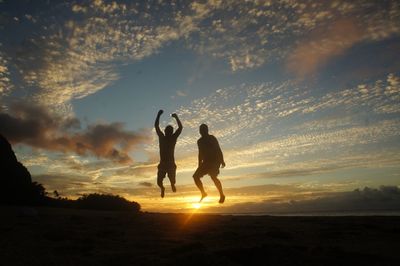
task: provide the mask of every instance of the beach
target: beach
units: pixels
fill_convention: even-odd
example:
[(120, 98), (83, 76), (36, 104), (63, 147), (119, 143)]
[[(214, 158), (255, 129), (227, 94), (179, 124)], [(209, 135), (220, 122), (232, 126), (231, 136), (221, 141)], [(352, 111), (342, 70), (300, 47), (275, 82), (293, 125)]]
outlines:
[(37, 208), (3, 207), (1, 209), (0, 230), (0, 248), (1, 258), (0, 265), (352, 265), (396, 265), (400, 258), (400, 216), (342, 216), (338, 217), (294, 216), (287, 217), (277, 216), (268, 216), (185, 214), (142, 213), (136, 214), (125, 212), (78, 210), (41, 207)]

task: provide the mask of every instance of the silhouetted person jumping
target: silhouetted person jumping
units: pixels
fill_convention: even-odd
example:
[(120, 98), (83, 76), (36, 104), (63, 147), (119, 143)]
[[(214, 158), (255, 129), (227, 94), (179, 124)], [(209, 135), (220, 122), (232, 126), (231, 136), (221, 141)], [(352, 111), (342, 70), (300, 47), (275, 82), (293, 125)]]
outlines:
[(201, 137), (197, 142), (199, 151), (198, 158), (198, 167), (193, 176), (196, 185), (200, 190), (202, 195), (200, 201), (202, 201), (207, 195), (204, 190), (203, 185), (200, 178), (207, 174), (210, 176), (218, 190), (220, 195), (219, 203), (223, 203), (225, 200), (225, 196), (222, 189), (222, 185), (220, 181), (217, 177), (219, 173), (220, 166), (225, 168), (225, 164), (222, 151), (217, 140), (213, 135), (209, 135), (208, 131), (208, 127), (206, 124), (202, 124), (199, 129)]
[(176, 172), (176, 166), (174, 158), (174, 151), (178, 136), (181, 134), (183, 128), (181, 122), (178, 117), (175, 113), (170, 116), (175, 118), (178, 125), (178, 129), (177, 129), (174, 134), (172, 125), (167, 125), (164, 130), (165, 134), (160, 130), (159, 123), (159, 119), (164, 110), (159, 110), (155, 122), (155, 129), (159, 138), (160, 158), (160, 162), (158, 166), (157, 180), (157, 184), (161, 190), (161, 197), (164, 198), (165, 189), (163, 185), (163, 180), (167, 174), (170, 181), (171, 187), (173, 192), (176, 192), (175, 182)]

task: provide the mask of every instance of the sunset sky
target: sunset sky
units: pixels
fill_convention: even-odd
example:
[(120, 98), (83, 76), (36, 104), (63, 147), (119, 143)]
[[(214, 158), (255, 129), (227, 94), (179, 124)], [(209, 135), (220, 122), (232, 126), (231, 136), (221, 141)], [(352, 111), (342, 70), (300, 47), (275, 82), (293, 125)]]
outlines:
[[(174, 1), (56, 1), (0, 0), (0, 132), (11, 141), (18, 158), (31, 172), (33, 180), (42, 183), (50, 193), (56, 189), (63, 197), (76, 198), (85, 193), (97, 192), (118, 194), (140, 203), (145, 211), (184, 212), (196, 209), (200, 194), (191, 177), (197, 166), (198, 125), (208, 123), (211, 133), (219, 140), (227, 165), (220, 175), (227, 198), (223, 205), (218, 204), (218, 193), (209, 176), (202, 179), (209, 194), (199, 211), (210, 212), (267, 212), (273, 210), (304, 211), (313, 206), (322, 210), (331, 208), (333, 204), (348, 206), (364, 197), (397, 193), (400, 185), (400, 1), (297, 1), (293, 0), (269, 1)], [(182, 121), (184, 129), (176, 145), (175, 155), (177, 166), (177, 193), (173, 194), (166, 179), (166, 197), (161, 200), (156, 182), (158, 155), (158, 141), (153, 125), (159, 108), (165, 111), (161, 119), (162, 129), (168, 124), (176, 125), (170, 114), (176, 112)]]

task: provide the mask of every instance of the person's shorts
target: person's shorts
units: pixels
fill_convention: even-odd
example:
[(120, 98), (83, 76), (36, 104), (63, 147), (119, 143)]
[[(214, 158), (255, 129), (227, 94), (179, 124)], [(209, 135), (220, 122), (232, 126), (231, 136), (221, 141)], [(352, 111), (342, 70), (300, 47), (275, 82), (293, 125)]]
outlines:
[(211, 176), (211, 177), (215, 177), (218, 176), (219, 172), (220, 164), (212, 164), (202, 163), (197, 169), (193, 175), (194, 178), (200, 178), (207, 174)]
[(176, 164), (174, 163), (160, 163), (158, 166), (158, 173), (157, 175), (158, 179), (164, 179), (167, 174), (168, 176), (168, 177), (171, 181), (175, 181), (176, 171)]

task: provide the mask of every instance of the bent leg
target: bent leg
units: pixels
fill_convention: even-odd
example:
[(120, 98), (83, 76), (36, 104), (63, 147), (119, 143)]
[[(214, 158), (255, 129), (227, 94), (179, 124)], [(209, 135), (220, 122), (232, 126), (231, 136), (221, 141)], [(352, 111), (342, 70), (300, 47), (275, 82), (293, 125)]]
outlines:
[(213, 181), (219, 192), (220, 196), (220, 198), (219, 203), (223, 203), (225, 200), (225, 196), (223, 192), (222, 185), (220, 181), (217, 177), (216, 174), (215, 176), (211, 176), (211, 178)]
[(176, 178), (176, 166), (175, 168), (169, 171), (168, 173), (168, 177), (170, 181), (172, 191), (175, 192), (176, 192), (176, 186), (175, 188)]
[(207, 196), (206, 192), (204, 190), (203, 185), (201, 181), (201, 174), (199, 169), (201, 168), (198, 168), (194, 174), (193, 177), (194, 181), (196, 185), (200, 191), (202, 195), (201, 199), (199, 200), (201, 201)]
[(161, 197), (163, 198), (165, 193), (165, 189), (163, 185), (163, 180), (165, 177), (166, 172), (161, 170), (158, 170), (157, 179), (157, 185), (160, 187), (161, 191)]

